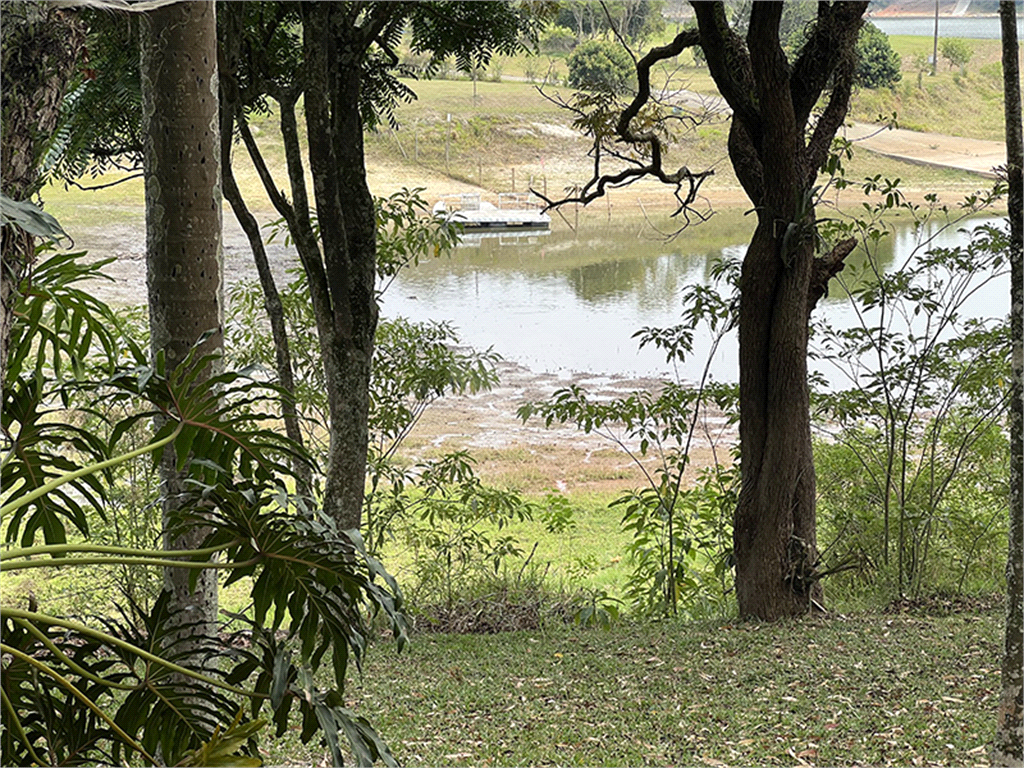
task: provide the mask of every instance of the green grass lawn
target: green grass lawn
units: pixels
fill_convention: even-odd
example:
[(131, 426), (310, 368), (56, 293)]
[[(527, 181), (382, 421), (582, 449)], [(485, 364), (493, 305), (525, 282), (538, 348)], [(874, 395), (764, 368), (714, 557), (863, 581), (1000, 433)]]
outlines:
[(896, 111), (901, 128), (981, 139), (1003, 141), (1004, 125), (1000, 40), (970, 40), (974, 55), (964, 74), (940, 57), (936, 75), (923, 74), (918, 87), (918, 74), (913, 62), (915, 56), (931, 56), (932, 42), (930, 38), (892, 35), (889, 42), (902, 58), (902, 81), (893, 87), (874, 90), (862, 89), (856, 94), (851, 105), (851, 117), (868, 122)]
[[(1001, 611), (946, 616), (867, 614), (771, 624), (744, 623), (616, 625), (610, 632), (559, 626), (540, 631), (487, 635), (417, 635), (401, 655), (385, 642), (373, 646), (361, 676), (352, 679), (346, 694), (351, 707), (374, 723), (402, 765), (927, 765), (985, 765), (998, 700)], [(321, 750), (301, 746), (294, 731), (269, 747), (269, 763), (314, 764)]]

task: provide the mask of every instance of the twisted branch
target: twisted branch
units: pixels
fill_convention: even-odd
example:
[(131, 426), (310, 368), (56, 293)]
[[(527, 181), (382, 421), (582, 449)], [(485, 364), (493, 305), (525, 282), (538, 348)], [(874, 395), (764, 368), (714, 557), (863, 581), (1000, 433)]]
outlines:
[[(646, 144), (650, 162), (644, 163), (613, 151), (607, 153), (637, 165), (614, 174), (600, 174), (600, 164), (602, 153), (600, 136), (595, 138), (593, 176), (575, 195), (555, 200), (534, 189), (530, 191), (545, 203), (544, 210), (551, 210), (567, 204), (587, 204), (605, 195), (608, 189), (626, 186), (645, 177), (652, 177), (675, 187), (674, 192), (679, 207), (671, 215), (675, 216), (688, 210), (697, 197), (701, 184), (715, 172), (710, 170), (695, 173), (685, 166), (671, 172), (663, 168), (663, 140), (652, 130), (636, 133), (631, 129), (631, 122), (651, 99), (650, 68), (661, 61), (675, 57), (688, 47), (699, 44), (700, 36), (696, 29), (683, 31), (669, 44), (654, 48), (637, 62), (638, 93), (620, 115), (615, 128), (617, 141), (635, 146)], [(564, 106), (582, 115), (581, 111), (562, 102)]]

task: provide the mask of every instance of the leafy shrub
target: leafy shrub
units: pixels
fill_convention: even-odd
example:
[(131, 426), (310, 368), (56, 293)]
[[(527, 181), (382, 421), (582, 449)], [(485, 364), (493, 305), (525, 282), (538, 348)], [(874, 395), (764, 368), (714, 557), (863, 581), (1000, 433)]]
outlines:
[(565, 27), (557, 25), (553, 25), (544, 30), (540, 35), (539, 40), (539, 48), (542, 53), (549, 54), (559, 54), (571, 52), (577, 46), (577, 39), (575, 34), (569, 29)]
[(973, 56), (974, 51), (972, 46), (965, 40), (958, 38), (943, 38), (939, 44), (939, 49), (942, 57), (948, 61), (951, 69), (954, 66), (959, 66), (961, 74), (966, 74), (966, 66)]
[[(256, 735), (272, 720), (278, 737), (288, 729), (290, 711), (299, 709), (304, 743), (320, 734), (340, 765), (342, 734), (360, 763), (395, 762), (368, 722), (344, 708), (343, 689), (349, 659), (361, 660), (365, 645), (364, 615), (380, 609), (401, 641), (405, 635), (398, 587), (355, 538), (343, 537), (326, 522), (293, 502), (287, 492), (288, 461), (302, 454), (265, 426), (269, 416), (261, 410), (280, 393), (238, 372), (223, 372), (197, 383), (196, 374), (214, 362), (194, 351), (172, 372), (161, 354), (154, 361), (111, 310), (73, 284), (97, 275), (95, 266), (77, 265), (75, 253), (45, 259), (18, 288), (3, 398), (1, 514), (8, 544), (0, 553), (4, 576), (64, 569), (88, 574), (98, 566), (159, 569), (170, 564), (198, 570), (214, 568), (250, 585), (251, 614), (231, 617), (249, 630), (244, 644), (222, 635), (181, 638), (188, 620), (171, 612), (168, 591), (148, 605), (130, 599), (116, 612), (72, 617), (30, 597), (24, 610), (4, 592), (0, 633), (4, 713), (0, 752), (11, 765), (76, 764), (172, 764), (177, 765), (258, 764)], [(187, 474), (174, 526), (210, 525), (212, 531), (199, 549), (179, 552), (94, 542), (87, 507), (105, 519), (121, 467), (137, 458), (158, 458), (167, 448), (176, 451), (179, 470)], [(88, 403), (91, 418), (107, 422), (105, 436), (71, 409), (77, 397)], [(159, 414), (164, 422), (152, 435), (130, 433)], [(319, 670), (333, 674), (333, 685), (325, 690), (312, 681)], [(142, 445), (127, 450), (124, 443), (139, 437)]]
[(874, 89), (891, 86), (900, 81), (902, 76), (900, 71), (901, 61), (899, 54), (892, 49), (887, 35), (870, 22), (866, 22), (860, 32), (856, 49), (858, 60), (855, 76), (858, 83), (864, 87)]
[(633, 61), (627, 52), (617, 43), (601, 40), (589, 40), (576, 47), (567, 60), (569, 72), (568, 81), (570, 86), (581, 90), (600, 91), (621, 94), (632, 92), (636, 87), (636, 73)]
[[(838, 445), (819, 445), (823, 518), (837, 548), (886, 579), (886, 588), (900, 596), (941, 588), (961, 589), (971, 574), (989, 568), (979, 546), (1001, 532), (999, 510), (1005, 510), (1005, 471), (999, 447), (1008, 397), (1009, 328), (1005, 318), (966, 318), (965, 302), (986, 284), (1006, 274), (1007, 234), (996, 226), (977, 227), (964, 247), (937, 247), (933, 237), (994, 203), (1002, 189), (968, 198), (957, 213), (939, 205), (932, 194), (927, 208), (906, 202), (897, 182), (873, 178), (861, 185), (866, 193), (879, 195), (880, 203), (864, 206), (868, 214), (821, 228), (831, 240), (835, 229), (844, 237), (857, 233), (868, 256), (860, 268), (849, 267), (837, 279), (849, 297), (856, 322), (850, 327), (835, 327), (826, 315), (814, 317), (812, 355), (836, 370), (839, 380), (852, 383), (848, 388), (832, 388), (813, 394), (820, 430)], [(882, 246), (891, 232), (881, 218), (898, 211), (915, 219), (918, 245), (904, 263), (886, 268)], [(840, 555), (841, 568), (852, 563)]]
[[(999, 424), (989, 422), (983, 433), (960, 458), (950, 454), (938, 456), (925, 471), (935, 473), (939, 484), (921, 476), (920, 467), (908, 467), (914, 479), (908, 492), (900, 499), (904, 514), (904, 580), (911, 595), (998, 591), (1005, 563), (1007, 490), (1005, 478), (1008, 471), (1006, 437)], [(842, 595), (863, 592), (865, 583), (881, 579), (880, 603), (899, 591), (899, 558), (885, 557), (885, 525), (886, 489), (878, 482), (881, 470), (875, 457), (866, 456), (860, 447), (885, 440), (877, 431), (868, 429), (859, 435), (853, 427), (836, 442), (816, 441), (815, 462), (818, 479), (818, 516), (822, 539), (832, 543), (835, 564), (848, 571), (832, 580)], [(942, 439), (952, 447), (969, 421), (964, 420)], [(893, 520), (901, 514), (900, 509), (891, 503)], [(893, 467), (895, 476), (902, 476), (906, 467)], [(936, 429), (934, 422), (925, 426), (926, 433)], [(914, 450), (928, 450), (919, 444)]]
[[(594, 432), (612, 441), (632, 459), (647, 484), (623, 495), (612, 504), (623, 509), (622, 527), (633, 535), (627, 550), (633, 569), (625, 589), (632, 608), (648, 615), (684, 613), (692, 617), (718, 612), (731, 589), (731, 520), (737, 492), (738, 470), (716, 459), (715, 466), (700, 473), (694, 488), (686, 489), (683, 484), (693, 437), (710, 407), (725, 413), (730, 422), (735, 420), (738, 401), (738, 387), (711, 381), (707, 370), (721, 340), (733, 328), (737, 304), (733, 298), (739, 275), (738, 261), (721, 261), (712, 268), (716, 286), (689, 286), (681, 302), (687, 307), (679, 324), (669, 328), (643, 328), (635, 334), (643, 346), (652, 345), (664, 351), (670, 364), (685, 360), (692, 349), (696, 327), (705, 325), (713, 343), (698, 386), (666, 381), (657, 394), (644, 390), (611, 400), (595, 400), (576, 384), (558, 391), (546, 402), (524, 404), (518, 411), (524, 421), (538, 414), (547, 424), (572, 422), (586, 433)], [(591, 603), (580, 616), (602, 624), (612, 613), (603, 601)], [(645, 457), (657, 460), (653, 469), (644, 463)], [(706, 430), (715, 451), (716, 439)]]
[[(677, 602), (689, 617), (695, 619), (719, 609), (731, 589), (728, 578), (732, 567), (732, 517), (738, 498), (739, 477), (738, 466), (727, 467), (715, 466), (701, 472), (694, 487), (678, 492), (671, 508), (667, 509), (660, 501), (667, 493), (654, 493), (650, 487), (631, 492), (612, 503), (626, 510), (621, 525), (634, 536), (626, 550), (634, 568), (625, 585), (625, 595), (633, 607), (643, 614), (654, 615), (670, 613)], [(673, 477), (666, 475), (662, 479), (672, 483)]]

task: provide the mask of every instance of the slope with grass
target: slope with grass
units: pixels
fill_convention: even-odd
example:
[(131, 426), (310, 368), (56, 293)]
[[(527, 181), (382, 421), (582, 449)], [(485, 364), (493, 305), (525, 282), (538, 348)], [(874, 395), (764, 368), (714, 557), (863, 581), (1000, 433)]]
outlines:
[[(962, 613), (947, 612), (956, 605), (932, 603), (931, 610), (811, 619), (770, 625), (739, 623), (618, 625), (611, 633), (563, 626), (497, 635), (418, 635), (403, 655), (382, 647), (373, 652), (360, 680), (348, 690), (351, 705), (385, 733), (400, 765), (420, 765), (985, 765), (993, 709), (997, 703), (1000, 611), (991, 604), (961, 604)], [(320, 756), (286, 741), (276, 745), (270, 761), (312, 764)]]

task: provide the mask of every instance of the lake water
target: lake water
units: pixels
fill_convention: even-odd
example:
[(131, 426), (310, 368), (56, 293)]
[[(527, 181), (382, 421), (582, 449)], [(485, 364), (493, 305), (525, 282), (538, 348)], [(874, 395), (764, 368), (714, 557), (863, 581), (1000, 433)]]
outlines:
[[(1000, 22), (999, 17), (947, 17), (939, 16), (939, 37), (949, 38), (986, 39), (1001, 39)], [(894, 18), (878, 17), (871, 17), (870, 21), (888, 35), (904, 35), (930, 37), (934, 37), (934, 16), (930, 17), (898, 17)], [(1018, 17), (1018, 38), (1024, 37), (1024, 18)]]
[[(550, 234), (530, 237), (487, 237), (459, 247), (451, 257), (428, 261), (403, 272), (383, 297), (383, 316), (403, 316), (413, 321), (448, 320), (457, 328), (463, 343), (481, 349), (491, 347), (502, 356), (532, 370), (569, 376), (573, 372), (661, 377), (670, 371), (662, 353), (652, 348), (640, 350), (632, 335), (642, 327), (665, 327), (677, 324), (682, 308), (681, 294), (688, 284), (707, 281), (710, 259), (724, 254), (743, 254), (753, 223), (752, 218), (726, 212), (666, 243), (641, 220), (603, 222), (596, 220), (580, 225), (578, 236), (557, 220)], [(1004, 316), (1009, 310), (1008, 281), (990, 284), (973, 298), (969, 311), (978, 316)], [(906, 226), (892, 236), (880, 259), (885, 264), (901, 263), (913, 251), (918, 237)], [(712, 370), (718, 380), (737, 380), (738, 350), (734, 332), (721, 346)], [(837, 326), (853, 323), (854, 319), (840, 288), (818, 306)], [(679, 373), (685, 378), (696, 379), (706, 358), (709, 340), (699, 339), (690, 360)], [(967, 241), (965, 234), (952, 230), (939, 237), (936, 244), (950, 246)]]

